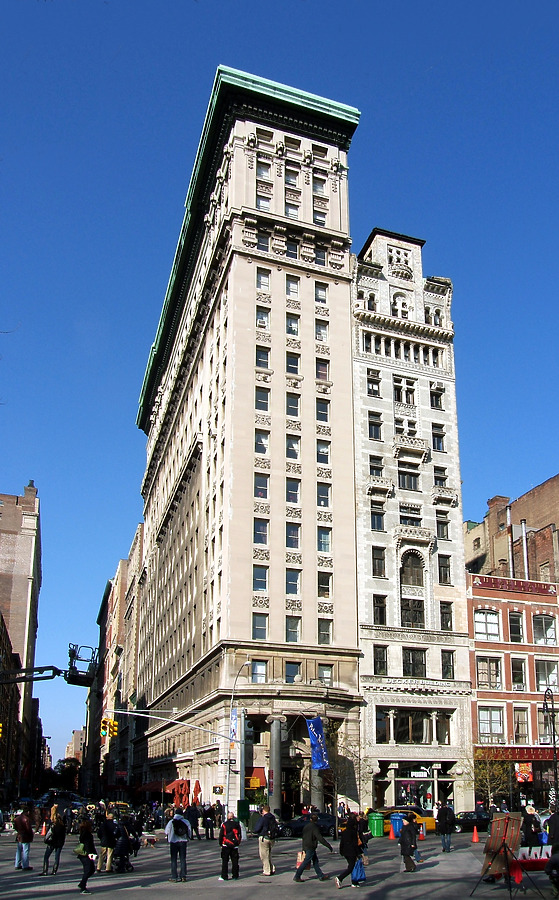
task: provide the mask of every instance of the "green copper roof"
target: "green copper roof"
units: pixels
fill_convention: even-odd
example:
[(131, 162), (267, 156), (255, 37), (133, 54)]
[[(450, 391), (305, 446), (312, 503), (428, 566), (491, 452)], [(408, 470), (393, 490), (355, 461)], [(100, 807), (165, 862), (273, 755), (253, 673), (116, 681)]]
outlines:
[(273, 124), (321, 139), (331, 139), (347, 150), (361, 115), (357, 109), (325, 98), (224, 66), (218, 66), (208, 106), (185, 204), (185, 214), (164, 302), (154, 342), (150, 351), (139, 402), (137, 425), (148, 434), (149, 419), (155, 395), (169, 359), (187, 289), (188, 281), (200, 243), (204, 218), (223, 146), (228, 137), (228, 128), (236, 116), (247, 116), (263, 123)]

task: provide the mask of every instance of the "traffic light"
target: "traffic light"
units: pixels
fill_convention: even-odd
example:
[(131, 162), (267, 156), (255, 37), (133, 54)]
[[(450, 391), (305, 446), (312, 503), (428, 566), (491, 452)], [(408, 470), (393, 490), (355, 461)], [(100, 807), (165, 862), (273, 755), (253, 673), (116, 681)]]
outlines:
[(2, 735), (3, 727), (2, 723), (0, 723), (0, 738), (2, 738)]
[(116, 737), (118, 733), (118, 722), (115, 720), (109, 720), (109, 736), (112, 737)]
[(101, 737), (107, 737), (109, 730), (110, 720), (104, 716), (101, 721), (100, 729), (100, 733)]

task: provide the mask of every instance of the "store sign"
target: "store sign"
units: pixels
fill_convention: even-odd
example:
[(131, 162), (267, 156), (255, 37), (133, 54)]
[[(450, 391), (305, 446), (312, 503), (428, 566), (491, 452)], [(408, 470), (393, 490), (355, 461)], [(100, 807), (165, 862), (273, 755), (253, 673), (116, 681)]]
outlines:
[(557, 596), (557, 588), (555, 584), (539, 582), (525, 581), (525, 580), (476, 575), (472, 577), (472, 584), (474, 588), (480, 588), (489, 590), (528, 593)]

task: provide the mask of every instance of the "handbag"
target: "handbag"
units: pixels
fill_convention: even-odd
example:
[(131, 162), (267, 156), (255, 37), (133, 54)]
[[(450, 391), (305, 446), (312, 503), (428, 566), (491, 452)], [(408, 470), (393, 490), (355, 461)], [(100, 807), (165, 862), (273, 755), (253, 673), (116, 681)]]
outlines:
[(359, 857), (356, 862), (352, 871), (351, 878), (352, 883), (361, 883), (366, 881), (366, 878), (363, 860), (362, 857)]
[(48, 845), (52, 842), (52, 827), (49, 826), (49, 827), (44, 836), (44, 843)]
[[(302, 850), (297, 852), (297, 868), (302, 864), (306, 856), (306, 852)], [(305, 868), (305, 870), (306, 870), (310, 869), (310, 860), (309, 862)]]
[(537, 834), (538, 840), (541, 846), (542, 845), (547, 845), (549, 836), (547, 831), (539, 831)]
[(83, 842), (79, 842), (73, 850), (74, 854), (78, 856), (83, 856), (87, 855), (86, 852)]

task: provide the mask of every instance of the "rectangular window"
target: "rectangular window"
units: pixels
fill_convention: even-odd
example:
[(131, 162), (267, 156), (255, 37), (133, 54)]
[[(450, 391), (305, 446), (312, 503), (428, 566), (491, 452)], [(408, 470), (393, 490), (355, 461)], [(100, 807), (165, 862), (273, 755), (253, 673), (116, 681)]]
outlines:
[(259, 411), (266, 412), (269, 410), (269, 401), (270, 391), (264, 388), (256, 387), (255, 390), (255, 409)]
[(253, 523), (253, 544), (261, 544), (268, 545), (268, 520), (264, 519), (256, 518)]
[(555, 617), (547, 615), (533, 615), (533, 621), (534, 643), (540, 645), (556, 646), (556, 636)]
[(312, 186), (313, 194), (322, 196), (326, 194), (326, 178), (322, 176), (317, 175), (313, 175), (312, 182)]
[(256, 473), (254, 475), (254, 497), (258, 499), (268, 499), (269, 491), (269, 476), (264, 474)]
[(528, 710), (525, 708), (513, 708), (514, 741), (515, 744), (524, 745), (528, 745)]
[(270, 289), (270, 272), (269, 270), (258, 267), (256, 274), (256, 284), (257, 290), (268, 292)]
[(289, 435), (289, 433), (286, 437), (286, 458), (291, 459), (298, 460), (300, 457), (300, 440), (299, 436)]
[(316, 419), (318, 422), (322, 422), (326, 423), (329, 422), (329, 417), (330, 401), (326, 400), (318, 399), (316, 401)]
[(371, 530), (376, 531), (384, 531), (384, 513), (385, 515), (384, 504), (382, 501), (371, 500), (370, 503), (371, 525)]
[(404, 504), (400, 504), (399, 511), (400, 509), (400, 524), (419, 528), (422, 524), (421, 512), (419, 507)]
[(328, 284), (316, 281), (314, 287), (314, 295), (316, 303), (326, 304), (328, 299)]
[(298, 504), (300, 495), (300, 479), (286, 478), (286, 502), (289, 503)]
[(511, 673), (512, 689), (516, 691), (526, 691), (525, 668), (525, 660), (521, 658), (511, 658)]
[(286, 355), (286, 373), (299, 375), (299, 368), (300, 358), (299, 354), (291, 353), (287, 352)]
[(257, 346), (256, 349), (255, 359), (255, 363), (256, 367), (260, 368), (269, 369), (269, 357), (270, 353), (269, 349)]
[(499, 616), (497, 612), (489, 610), (478, 609), (474, 611), (474, 636), (476, 640), (482, 640), (499, 641), (500, 637)]
[(289, 313), (286, 316), (286, 334), (293, 337), (298, 337), (299, 333), (300, 317), (296, 315)]
[(270, 196), (260, 193), (256, 193), (256, 209), (263, 212), (269, 212), (271, 208)]
[(320, 618), (318, 620), (318, 645), (330, 645), (332, 642), (332, 619)]
[(287, 684), (291, 684), (295, 683), (296, 678), (299, 680), (301, 673), (301, 664), (293, 662), (285, 662), (285, 680)]
[(317, 506), (320, 507), (326, 508), (330, 507), (331, 497), (331, 487), (328, 483), (317, 482)]
[(384, 548), (378, 547), (372, 547), (372, 575), (376, 577), (385, 577), (386, 573), (385, 570), (385, 552)]
[(322, 526), (317, 526), (317, 551), (323, 553), (330, 553), (332, 545), (332, 530), (330, 527)]
[(448, 513), (443, 511), (437, 511), (436, 516), (436, 522), (437, 538), (440, 540), (449, 540), (449, 526)]
[(285, 201), (285, 216), (292, 219), (298, 219), (299, 215), (299, 205), (289, 201)]
[(319, 571), (317, 574), (317, 593), (319, 598), (326, 599), (331, 597), (332, 577), (330, 572)]
[(501, 689), (501, 662), (499, 658), (485, 657), (480, 656), (476, 658), (476, 671), (477, 685), (479, 689)]
[(286, 616), (286, 634), (285, 639), (288, 643), (292, 642), (296, 643), (300, 641), (301, 618), (297, 616)]
[(291, 168), (286, 167), (285, 172), (285, 184), (290, 187), (297, 187), (298, 183), (298, 177), (299, 173), (297, 169)]
[[(313, 209), (313, 224), (322, 227), (326, 227), (326, 211), (323, 210), (315, 206)], [(324, 264), (317, 262), (319, 261), (315, 260), (318, 264)]]
[(426, 651), (419, 649), (402, 647), (403, 663), (403, 676), (407, 677), (426, 678)]
[(451, 557), (449, 556), (438, 554), (438, 572), (439, 584), (450, 585), (451, 583)]
[(509, 612), (509, 636), (510, 642), (517, 642), (522, 643), (524, 639), (523, 634), (523, 618), (521, 613)]
[(251, 669), (251, 679), (252, 683), (266, 683), (267, 677), (267, 663), (264, 661), (252, 660)]
[(290, 549), (300, 549), (300, 530), (301, 526), (298, 524), (287, 522), (286, 525), (286, 547)]
[(431, 387), (430, 394), (430, 402), (431, 408), (436, 409), (443, 410), (443, 405), (442, 401), (443, 393), (442, 389)]
[(367, 370), (367, 396), (380, 397), (381, 393), (380, 388), (381, 382), (380, 371), (369, 368)]
[(444, 426), (439, 424), (432, 424), (432, 449), (440, 452), (444, 452), (445, 448), (445, 437)]
[(440, 467), (434, 467), (434, 486), (445, 487), (447, 484), (447, 473), (446, 468)]
[(301, 570), (291, 569), (286, 569), (285, 578), (285, 589), (287, 595), (300, 595), (301, 574)]
[(401, 612), (401, 625), (405, 628), (425, 628), (425, 623), (424, 601), (423, 598), (418, 598), (402, 597), (400, 602)]
[(328, 323), (324, 321), (320, 320), (315, 320), (315, 340), (321, 342), (328, 343)]
[(386, 601), (387, 599), (385, 595), (381, 595), (373, 594), (373, 622), (375, 625), (386, 626), (387, 622)]
[(269, 446), (269, 433), (264, 431), (256, 430), (255, 433), (255, 453), (262, 455), (267, 455)]
[[(326, 266), (326, 253), (325, 249), (319, 248), (315, 248), (315, 264), (319, 266)], [(323, 218), (323, 222), (315, 222), (315, 224), (325, 224), (326, 219), (325, 214), (322, 214)]]
[(318, 678), (325, 686), (333, 687), (333, 666), (326, 664), (318, 664), (317, 670)]
[(257, 160), (257, 165), (256, 174), (258, 179), (270, 180), (271, 172), (271, 166), (268, 162), (261, 160)]
[(369, 475), (372, 477), (376, 477), (380, 478), (383, 477), (384, 468), (383, 461), (382, 457), (370, 455), (369, 458)]
[(291, 240), (286, 240), (286, 257), (290, 259), (298, 259), (298, 242)]
[(294, 299), (298, 299), (299, 295), (299, 278), (295, 276), (290, 275), (286, 275), (286, 296)]
[(329, 380), (329, 361), (321, 358), (317, 358), (315, 363), (316, 369), (316, 379), (318, 380), (325, 381)]
[(253, 591), (267, 591), (268, 579), (268, 566), (253, 565)]
[(256, 307), (256, 327), (260, 329), (269, 330), (270, 324), (270, 314), (268, 309), (263, 307)]
[(300, 399), (299, 395), (292, 393), (286, 393), (286, 416), (298, 418), (300, 414)]
[(440, 610), (441, 630), (449, 631), (453, 631), (453, 625), (452, 602), (442, 601), (440, 603)]
[(484, 743), (491, 744), (504, 742), (503, 715), (503, 709), (498, 707), (480, 707), (478, 710), (478, 736), (480, 743)]
[[(553, 743), (553, 725), (551, 713), (546, 709), (540, 707), (538, 710), (538, 734), (539, 742), (541, 745)], [(555, 735), (559, 735), (559, 713), (555, 712)]]
[(329, 465), (330, 461), (330, 441), (317, 440), (316, 449), (316, 459), (317, 463)]
[(252, 640), (267, 640), (268, 634), (268, 614), (252, 613)]
[(540, 660), (536, 659), (535, 661), (536, 683), (538, 692), (544, 692), (549, 687), (557, 687), (557, 662), (553, 660)]
[(454, 680), (454, 651), (442, 650), (441, 655), (442, 679), (445, 680)]
[(399, 488), (414, 491), (419, 491), (419, 465), (402, 461), (398, 461), (398, 482)]
[(382, 417), (380, 413), (368, 411), (368, 436), (370, 440), (382, 440)]
[(388, 648), (385, 646), (374, 645), (373, 650), (373, 659), (374, 675), (381, 676), (388, 676), (387, 655)]
[(257, 250), (264, 252), (269, 252), (270, 237), (267, 233), (259, 232), (257, 236)]

